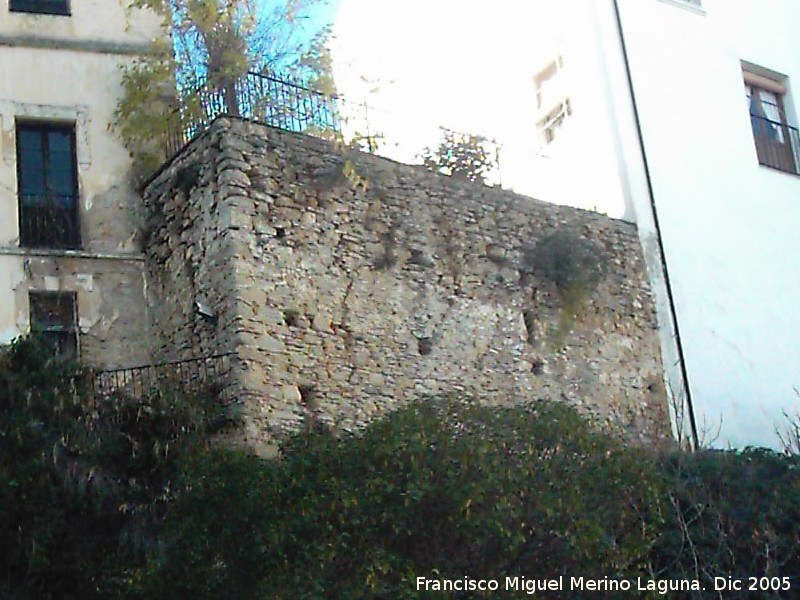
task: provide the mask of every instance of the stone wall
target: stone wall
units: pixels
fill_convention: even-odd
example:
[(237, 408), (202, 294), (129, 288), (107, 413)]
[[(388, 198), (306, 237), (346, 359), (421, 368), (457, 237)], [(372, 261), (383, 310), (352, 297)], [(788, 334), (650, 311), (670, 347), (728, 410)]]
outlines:
[[(656, 321), (635, 226), (596, 214), (554, 205), (360, 153), (344, 155), (328, 142), (235, 119), (219, 119), (151, 182), (144, 195), (150, 214), (148, 256), (156, 326), (164, 356), (181, 359), (201, 352), (235, 350), (238, 355), (238, 393), (254, 438), (267, 438), (276, 430), (296, 427), (305, 419), (317, 419), (343, 429), (355, 428), (398, 404), (430, 394), (454, 393), (500, 404), (539, 399), (556, 399), (570, 402), (633, 439), (660, 440), (669, 430)], [(598, 284), (566, 289), (543, 260), (544, 242), (556, 231), (576, 247), (595, 249), (600, 267)], [(197, 299), (215, 310), (217, 321), (201, 320), (192, 306)], [(353, 186), (345, 175), (351, 162), (367, 186)]]
[[(144, 196), (148, 214), (143, 233), (147, 261), (148, 297), (151, 325), (154, 332), (154, 360), (159, 361), (180, 360), (230, 352), (239, 346), (235, 338), (237, 318), (237, 285), (235, 280), (236, 258), (232, 252), (234, 231), (229, 225), (228, 201), (219, 202), (217, 181), (226, 170), (227, 163), (219, 149), (220, 130), (210, 131), (172, 161), (168, 169), (150, 183)], [(197, 303), (209, 314), (203, 315)]]

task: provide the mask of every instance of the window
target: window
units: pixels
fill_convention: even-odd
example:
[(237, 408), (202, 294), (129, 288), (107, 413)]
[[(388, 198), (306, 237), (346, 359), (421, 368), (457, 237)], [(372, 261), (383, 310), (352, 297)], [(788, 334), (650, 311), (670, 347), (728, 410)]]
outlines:
[(542, 133), (542, 137), (544, 144), (549, 144), (555, 140), (558, 132), (562, 127), (567, 117), (572, 114), (571, 101), (567, 98), (564, 102), (555, 108), (539, 123), (539, 127)]
[(70, 15), (69, 4), (69, 0), (9, 0), (9, 9), (14, 12), (21, 12), (45, 14), (56, 15)]
[(537, 109), (540, 114), (544, 112), (549, 112), (555, 104), (561, 103), (567, 94), (565, 82), (565, 78), (563, 73), (564, 63), (563, 57), (559, 56), (552, 60), (534, 76), (534, 84), (536, 92)]
[(77, 302), (75, 293), (43, 292), (29, 292), (30, 319), (32, 330), (40, 332), (46, 341), (52, 348), (55, 356), (66, 359), (77, 359), (78, 353)]
[(20, 244), (24, 247), (73, 249), (80, 247), (75, 140), (75, 126), (29, 123), (17, 125), (18, 192), (19, 208)]
[(571, 104), (568, 93), (563, 57), (560, 55), (548, 62), (549, 63), (534, 76), (534, 83), (536, 91), (537, 127), (541, 135), (542, 144), (546, 145), (553, 142), (568, 116), (572, 114)]
[(789, 125), (785, 108), (786, 87), (779, 81), (752, 72), (744, 71), (747, 102), (758, 159), (760, 164), (788, 172), (798, 174), (800, 139), (797, 128)]

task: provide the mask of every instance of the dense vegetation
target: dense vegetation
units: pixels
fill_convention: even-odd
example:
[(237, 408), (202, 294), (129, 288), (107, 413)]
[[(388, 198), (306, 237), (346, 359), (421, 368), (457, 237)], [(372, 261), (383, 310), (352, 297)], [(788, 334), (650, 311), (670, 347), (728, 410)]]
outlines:
[[(790, 592), (726, 592), (724, 598), (793, 598), (800, 587), (800, 483), (798, 459), (763, 451), (656, 454), (623, 446), (595, 431), (573, 410), (549, 402), (514, 408), (491, 408), (446, 400), (420, 401), (376, 423), (356, 437), (336, 438), (313, 427), (286, 442), (281, 460), (266, 461), (207, 443), (216, 415), (209, 398), (179, 398), (153, 392), (148, 398), (99, 398), (91, 389), (92, 374), (48, 358), (34, 339), (15, 344), (0, 356), (0, 598), (379, 598), (466, 597), (470, 594), (418, 592), (415, 578), (498, 579), (503, 587), (505, 577), (554, 578), (560, 575), (634, 581), (632, 592), (586, 593), (593, 598), (663, 597), (656, 592), (637, 593), (635, 580), (697, 579), (709, 589), (699, 593), (669, 593), (669, 597), (720, 597), (712, 591), (715, 576), (789, 577)], [(548, 598), (582, 597), (567, 589), (536, 594)]]

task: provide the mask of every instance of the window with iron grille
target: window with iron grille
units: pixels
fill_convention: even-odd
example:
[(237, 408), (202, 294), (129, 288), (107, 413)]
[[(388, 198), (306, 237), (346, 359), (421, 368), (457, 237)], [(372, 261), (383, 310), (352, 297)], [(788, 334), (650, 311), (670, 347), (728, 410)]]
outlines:
[(69, 4), (69, 0), (10, 0), (9, 5), (9, 9), (14, 12), (21, 12), (56, 15), (70, 15)]
[(30, 318), (32, 330), (39, 333), (52, 349), (55, 357), (66, 359), (76, 359), (78, 355), (78, 340), (77, 301), (75, 293), (52, 292), (29, 292), (29, 298)]
[(77, 185), (75, 132), (74, 125), (31, 123), (17, 123), (18, 190), (20, 245), (24, 247), (76, 249), (80, 247), (79, 211)]
[(744, 75), (747, 103), (759, 163), (789, 173), (800, 174), (800, 136), (797, 128), (790, 125), (785, 108), (786, 88), (782, 81), (744, 70)]

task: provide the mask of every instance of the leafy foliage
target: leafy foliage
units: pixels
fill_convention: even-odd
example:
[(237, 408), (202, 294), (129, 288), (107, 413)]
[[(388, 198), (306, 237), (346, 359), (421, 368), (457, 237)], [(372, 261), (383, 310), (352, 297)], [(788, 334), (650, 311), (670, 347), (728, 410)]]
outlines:
[[(288, 442), (282, 461), (268, 462), (229, 452), (205, 456), (184, 472), (193, 490), (179, 499), (168, 518), (164, 555), (151, 562), (138, 581), (141, 598), (158, 594), (203, 598), (230, 597), (309, 598), (417, 598), (416, 577), (460, 578), (466, 575), (504, 580), (504, 576), (554, 577), (560, 574), (579, 574), (589, 578), (698, 579), (707, 590), (688, 597), (714, 598), (713, 577), (757, 573), (779, 576), (797, 573), (800, 482), (797, 477), (798, 461), (764, 451), (658, 455), (621, 445), (594, 431), (575, 411), (558, 404), (543, 403), (519, 408), (492, 408), (438, 400), (414, 404), (369, 427), (362, 436), (340, 440), (320, 431), (307, 431)], [(548, 592), (548, 598), (575, 597), (566, 589), (562, 594)], [(732, 598), (754, 597), (745, 591), (725, 594)], [(767, 596), (790, 598), (792, 592)], [(459, 597), (444, 592), (436, 597)]]
[[(660, 578), (689, 578), (699, 580), (711, 590), (715, 577), (790, 577), (793, 591), (800, 585), (800, 459), (761, 449), (747, 449), (741, 452), (704, 451), (694, 454), (676, 453), (661, 458), (662, 470), (670, 476), (667, 510), (661, 528), (661, 534), (653, 550), (652, 571)], [(747, 589), (737, 593), (726, 593), (725, 598), (756, 598)], [(765, 592), (761, 597), (793, 597), (791, 591), (779, 596)]]
[[(698, 579), (707, 590), (679, 597), (716, 598), (712, 577), (789, 576), (794, 591), (800, 571), (800, 459), (762, 450), (657, 454), (623, 445), (596, 431), (573, 408), (545, 402), (506, 409), (441, 399), (416, 402), (367, 427), (359, 436), (338, 438), (316, 428), (302, 432), (285, 443), (281, 460), (267, 461), (206, 443), (212, 412), (205, 400), (155, 395), (146, 399), (98, 398), (91, 388), (92, 375), (76, 365), (54, 361), (36, 338), (15, 342), (0, 358), (0, 598), (417, 598), (416, 576), (438, 578), (581, 575), (586, 578)], [(727, 591), (725, 598), (793, 598), (793, 592), (755, 594)], [(566, 590), (548, 593), (548, 598), (575, 597)]]
[(106, 597), (119, 595), (127, 585), (128, 572), (157, 550), (156, 536), (165, 508), (177, 492), (175, 485), (178, 463), (201, 447), (208, 418), (204, 400), (191, 401), (154, 393), (148, 398), (131, 398), (123, 394), (103, 398), (92, 391), (93, 374), (76, 365), (54, 359), (43, 340), (34, 337), (16, 342), (0, 354), (0, 507), (0, 545), (3, 549), (0, 597), (47, 599)]
[[(327, 49), (328, 27), (308, 32), (306, 25), (309, 15), (323, 0), (278, 0), (271, 2), (257, 2), (253, 0), (134, 0), (132, 7), (152, 11), (161, 17), (163, 29), (171, 33), (171, 39), (156, 40), (149, 54), (124, 67), (121, 96), (117, 105), (112, 126), (118, 133), (134, 159), (134, 172), (140, 178), (150, 175), (165, 158), (164, 150), (168, 136), (178, 134), (182, 122), (194, 122), (202, 112), (198, 90), (202, 88), (219, 95), (229, 114), (239, 114), (236, 84), (248, 71), (271, 73), (278, 70), (299, 76), (313, 86), (333, 91), (330, 56)], [(271, 102), (281, 102), (276, 97)]]
[(526, 251), (523, 258), (523, 269), (525, 274), (534, 274), (554, 283), (558, 291), (561, 310), (561, 318), (554, 338), (557, 343), (561, 342), (572, 327), (575, 317), (580, 314), (605, 275), (607, 259), (602, 250), (596, 243), (586, 239), (565, 228), (559, 228), (540, 240), (535, 247)]
[(651, 461), (605, 437), (592, 434), (580, 415), (562, 406), (544, 403), (535, 407), (497, 409), (452, 402), (426, 402), (400, 410), (356, 438), (336, 439), (326, 433), (306, 432), (289, 442), (281, 462), (265, 463), (230, 453), (194, 464), (185, 477), (193, 483), (192, 492), (180, 498), (169, 518), (166, 551), (162, 560), (153, 561), (140, 589), (145, 598), (159, 590), (166, 595), (214, 598), (223, 590), (235, 597), (316, 598), (416, 598), (415, 576), (461, 577), (466, 573), (495, 578), (507, 573), (547, 576), (569, 569), (591, 576), (636, 574), (655, 538), (644, 517), (659, 506), (659, 479)]
[[(136, 60), (124, 69), (122, 75), (122, 93), (115, 110), (113, 128), (133, 158), (133, 172), (135, 177), (142, 178), (151, 174), (164, 162), (168, 138), (180, 131), (180, 119), (174, 81), (174, 65), (170, 50), (163, 43), (155, 45), (149, 57)], [(200, 110), (196, 100), (184, 106), (184, 112), (194, 114)]]
[(560, 228), (539, 240), (529, 259), (535, 273), (552, 281), (561, 292), (577, 288), (594, 289), (602, 279), (605, 273), (605, 257), (597, 244), (577, 235), (568, 229)]
[(459, 133), (442, 127), (442, 138), (438, 147), (434, 149), (429, 147), (424, 150), (421, 157), (425, 166), (432, 171), (475, 182), (483, 183), (487, 174), (497, 167), (497, 161), (488, 144), (488, 140), (484, 137), (477, 135)]

